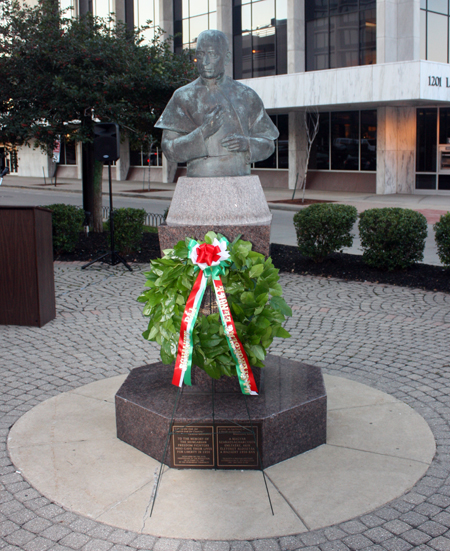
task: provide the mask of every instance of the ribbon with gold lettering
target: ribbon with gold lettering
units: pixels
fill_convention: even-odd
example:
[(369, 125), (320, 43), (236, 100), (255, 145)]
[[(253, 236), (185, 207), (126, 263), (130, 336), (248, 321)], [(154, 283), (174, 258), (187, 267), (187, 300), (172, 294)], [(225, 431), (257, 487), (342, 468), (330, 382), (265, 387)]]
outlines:
[(200, 270), (186, 304), (185, 310), (182, 317), (176, 362), (172, 384), (181, 387), (183, 383), (191, 386), (191, 371), (193, 346), (192, 333), (206, 287), (207, 279), (211, 276), (222, 323), (230, 351), (234, 360), (242, 393), (249, 395), (257, 395), (258, 391), (250, 365), (243, 346), (238, 337), (220, 276), (229, 262), (228, 241), (223, 237), (219, 239), (215, 238), (213, 244), (199, 244), (196, 240), (191, 240), (188, 246), (190, 259)]

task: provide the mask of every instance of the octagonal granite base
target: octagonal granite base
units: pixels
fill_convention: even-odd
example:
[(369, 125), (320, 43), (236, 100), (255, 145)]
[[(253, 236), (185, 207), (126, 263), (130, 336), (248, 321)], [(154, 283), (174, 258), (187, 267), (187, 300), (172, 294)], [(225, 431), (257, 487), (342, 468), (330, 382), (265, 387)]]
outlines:
[[(208, 468), (259, 468), (259, 461), (249, 450), (253, 441), (252, 427), (256, 433), (262, 464), (265, 468), (310, 450), (326, 442), (327, 397), (320, 368), (276, 356), (268, 355), (262, 372), (259, 395), (246, 397), (237, 392), (214, 392), (214, 423), (213, 419), (212, 393), (195, 387), (183, 387), (174, 416), (174, 425), (180, 428), (187, 425), (194, 428), (181, 453), (174, 454), (178, 444), (172, 435), (165, 463), (171, 467)], [(133, 369), (115, 396), (117, 434), (118, 438), (157, 460), (162, 461), (178, 390), (171, 382), (174, 368), (159, 362)], [(189, 461), (196, 452), (192, 448), (192, 443), (200, 445), (199, 461)], [(242, 433), (236, 423), (247, 428), (247, 435)], [(243, 449), (239, 452), (239, 440), (243, 441)], [(244, 459), (238, 461), (240, 452)], [(199, 434), (196, 440), (195, 431)]]

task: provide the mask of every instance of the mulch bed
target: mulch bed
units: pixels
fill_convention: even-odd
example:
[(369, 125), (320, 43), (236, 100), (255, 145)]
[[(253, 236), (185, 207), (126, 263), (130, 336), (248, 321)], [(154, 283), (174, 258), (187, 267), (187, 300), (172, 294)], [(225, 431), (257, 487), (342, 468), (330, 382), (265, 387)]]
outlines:
[(309, 199), (305, 199), (302, 201), (301, 197), (296, 199), (287, 199), (268, 201), (270, 203), (276, 203), (291, 204), (307, 206), (308, 205), (320, 203), (333, 203), (336, 201)]
[[(400, 270), (389, 272), (370, 268), (363, 263), (361, 256), (341, 253), (334, 254), (321, 263), (315, 263), (301, 255), (295, 247), (276, 244), (271, 244), (271, 256), (275, 266), (283, 272), (342, 279), (348, 281), (357, 281), (396, 285), (440, 292), (450, 293), (450, 270), (442, 267), (422, 264), (417, 264), (406, 270)], [(89, 261), (94, 259), (108, 251), (107, 234), (90, 233), (88, 237), (81, 233), (79, 242), (74, 252), (70, 254), (63, 254), (56, 256), (54, 260), (69, 261)], [(140, 252), (124, 256), (127, 261), (145, 263), (160, 256), (159, 242), (157, 234), (151, 233), (145, 233), (143, 239)]]

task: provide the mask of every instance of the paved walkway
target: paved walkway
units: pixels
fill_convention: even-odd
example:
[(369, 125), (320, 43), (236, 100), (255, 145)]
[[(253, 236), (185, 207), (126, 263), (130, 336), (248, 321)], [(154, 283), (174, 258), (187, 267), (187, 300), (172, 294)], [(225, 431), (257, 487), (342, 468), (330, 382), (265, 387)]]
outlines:
[(138, 549), (157, 551), (290, 551), (298, 549), (328, 551), (365, 550), (369, 551), (450, 550), (450, 295), (393, 287), (285, 274), (281, 277), (286, 299), (295, 313), (286, 326), (293, 338), (274, 343), (270, 352), (321, 366), (325, 373), (355, 380), (388, 393), (412, 407), (426, 419), (437, 442), (437, 453), (427, 474), (405, 495), (370, 513), (341, 524), (295, 536), (249, 541), (192, 541), (158, 538), (113, 528), (67, 511), (35, 491), (10, 462), (5, 440), (10, 428), (16, 420), (35, 405), (51, 397), (94, 381), (126, 373), (131, 369), (157, 359), (157, 349), (139, 337), (145, 325), (140, 305), (134, 301), (144, 282), (143, 265), (130, 273), (119, 267), (96, 266), (82, 272), (76, 264), (55, 263), (58, 317), (42, 328), (0, 326), (1, 351), (0, 436), (3, 440), (0, 451), (0, 547), (3, 551), (70, 551), (131, 551)]

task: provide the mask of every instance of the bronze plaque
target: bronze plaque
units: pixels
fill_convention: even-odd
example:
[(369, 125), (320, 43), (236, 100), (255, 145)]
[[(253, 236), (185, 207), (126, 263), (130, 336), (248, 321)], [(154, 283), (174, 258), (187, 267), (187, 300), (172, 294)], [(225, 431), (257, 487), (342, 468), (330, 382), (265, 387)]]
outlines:
[(187, 426), (179, 424), (174, 424), (172, 438), (172, 463), (173, 467), (184, 468), (213, 468), (215, 464), (213, 433), (213, 426), (197, 424)]
[(244, 426), (230, 425), (220, 425), (216, 427), (217, 431), (216, 445), (217, 455), (217, 468), (259, 468), (259, 461), (257, 449), (255, 442), (255, 437), (259, 448), (260, 446), (260, 428), (258, 424), (253, 424), (253, 433), (249, 424)]

